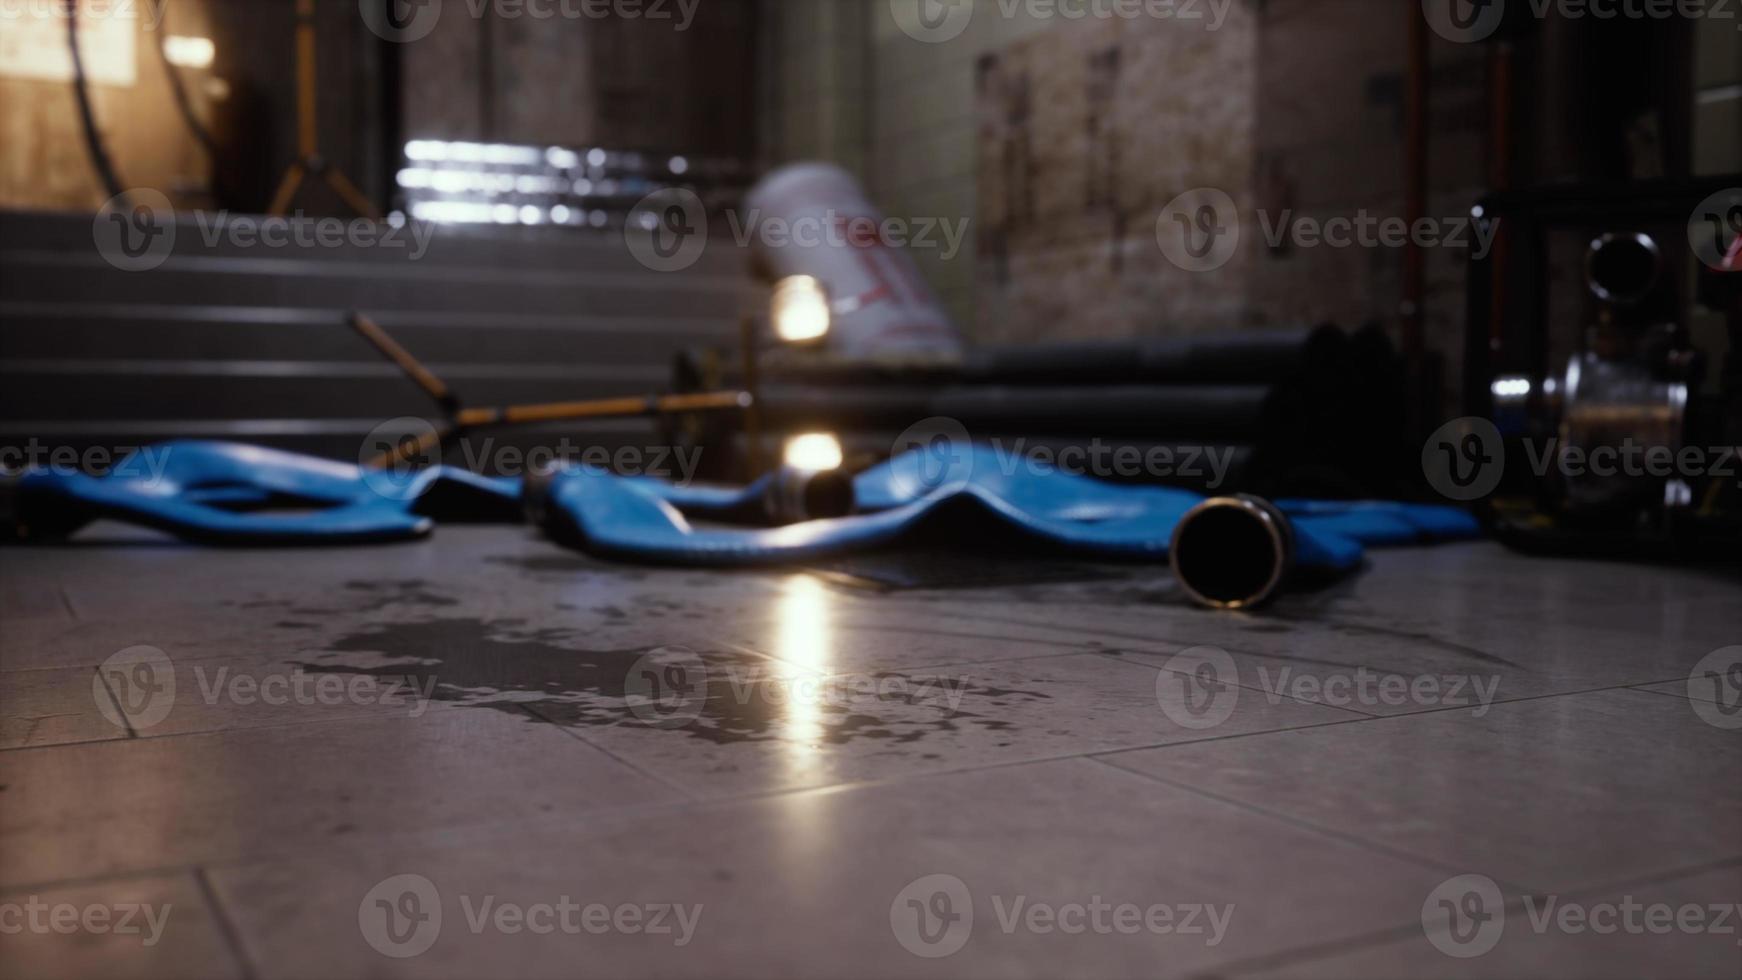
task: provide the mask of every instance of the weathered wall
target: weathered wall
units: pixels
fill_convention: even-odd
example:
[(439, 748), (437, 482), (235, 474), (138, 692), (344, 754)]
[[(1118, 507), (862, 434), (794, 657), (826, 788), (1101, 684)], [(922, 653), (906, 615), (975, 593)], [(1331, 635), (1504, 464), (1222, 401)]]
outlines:
[[(1020, 5), (1007, 17), (997, 0), (974, 0), (973, 17), (959, 36), (941, 43), (918, 42), (903, 32), (889, 3), (872, 3), (872, 88), (873, 198), (892, 213), (909, 217), (976, 218), (979, 212), (977, 73), (981, 57), (1038, 35), (1060, 29), (1061, 20), (1034, 18)], [(976, 228), (971, 228), (966, 249), (949, 259), (936, 249), (915, 255), (951, 313), (971, 337), (978, 331)]]
[(1008, 46), (978, 62), (978, 220), (975, 336), (985, 342), (1030, 341), (1068, 333), (1074, 337), (1132, 336), (1237, 326), (1250, 320), (1250, 250), (1215, 269), (1190, 270), (1170, 262), (1157, 243), (1157, 219), (1170, 202), (1193, 188), (1213, 188), (1228, 195), (1242, 213), (1251, 209), (1255, 149), (1255, 19), (1248, 8), (1236, 4), (1217, 28), (1153, 18), (1074, 22)]
[[(1329, 320), (1353, 327), (1376, 321), (1397, 329), (1405, 252), (1397, 247), (1335, 247), (1266, 241), (1285, 220), (1402, 218), (1407, 41), (1420, 5), (1351, 0), (1233, 0), (1219, 26), (1156, 18), (1035, 17), (1044, 5), (976, 0), (964, 30), (945, 39), (915, 39), (887, 0), (830, 0), (786, 5), (781, 85), (768, 87), (761, 101), (768, 163), (815, 154), (859, 169), (875, 201), (892, 216), (974, 221), (969, 247), (952, 259), (927, 249), (914, 255), (972, 341), (987, 342), (1066, 336), (1109, 336)], [(1646, 106), (1675, 91), (1679, 44), (1674, 24), (1643, 45), (1585, 23), (1540, 23), (1518, 64), (1516, 182), (1734, 171), (1742, 154), (1742, 50), (1730, 21), (1710, 19), (1687, 28), (1696, 37), (1695, 106), (1642, 120), (1652, 137), (1635, 142), (1614, 119), (1630, 98)], [(1460, 44), (1432, 34), (1428, 216), (1458, 240), (1425, 250), (1425, 340), (1445, 360), (1447, 392), (1456, 392), (1463, 344), (1469, 206), (1489, 183), (1489, 44)], [(1154, 239), (1157, 214), (1178, 191), (1205, 186), (1225, 190), (1239, 206), (1241, 241), (1234, 258), (1213, 272), (1188, 273), (1166, 261)], [(1550, 242), (1559, 335), (1578, 336), (1580, 236)], [(868, 38), (843, 25), (855, 9), (868, 23)], [(867, 106), (854, 97), (862, 73)]]
[(759, 24), (758, 143), (764, 167), (804, 159), (828, 159), (864, 176), (867, 172), (870, 127), (869, 108), (872, 101), (869, 37), (873, 18), (866, 0), (812, 0), (796, 3), (775, 1), (764, 5)]
[[(812, 154), (844, 162), (863, 173), (873, 197), (892, 216), (973, 220), (969, 248), (947, 260), (937, 249), (914, 255), (966, 333), (983, 342), (1059, 335), (1111, 336), (1329, 318), (1352, 325), (1395, 314), (1401, 257), (1393, 250), (1269, 250), (1254, 210), (1282, 208), (1316, 219), (1366, 209), (1390, 215), (1401, 211), (1402, 81), (1407, 11), (1377, 17), (1371, 0), (1232, 0), (1218, 20), (1035, 17), (1030, 5), (978, 0), (961, 34), (932, 44), (905, 33), (886, 0), (820, 0), (786, 13), (785, 64), (806, 56), (821, 66), (799, 80), (829, 79), (832, 65), (858, 65), (858, 36), (836, 26), (811, 44), (803, 34), (820, 23), (839, 25), (853, 8), (868, 22), (868, 119), (847, 85), (787, 85), (764, 92), (766, 145), (778, 146), (770, 162)], [(1435, 44), (1434, 214), (1459, 215), (1480, 170), (1480, 48)], [(1166, 261), (1154, 239), (1158, 213), (1179, 191), (1205, 186), (1226, 190), (1240, 207), (1242, 242), (1235, 259), (1214, 272), (1188, 273)], [(1431, 330), (1443, 334), (1462, 328), (1462, 254), (1430, 255)], [(833, 140), (804, 138), (814, 132), (849, 133)], [(1024, 82), (1032, 104), (1019, 107)]]
[(752, 83), (755, 58), (755, 5), (749, 0), (708, 0), (693, 7), (694, 21), (586, 17), (506, 16), (503, 9), (482, 8), (482, 17), (471, 17), (467, 4), (449, 3), (429, 35), (401, 46), (407, 97), (403, 122), (407, 137), (626, 148), (747, 158), (754, 141)]
[[(107, 198), (86, 153), (73, 85), (65, 78), (35, 78), (0, 75), (0, 207), (93, 209)], [(136, 186), (149, 186), (168, 191), (204, 183), (206, 162), (175, 113), (162, 63), (151, 46), (158, 34), (142, 17), (129, 18), (120, 33), (131, 36), (132, 80), (94, 83), (89, 88), (95, 118), (122, 180)], [(0, 45), (32, 43), (43, 37), (64, 47), (66, 21), (57, 15), (39, 16), (44, 7), (20, 4), (0, 19)], [(208, 28), (203, 7), (190, 4), (176, 9), (175, 31), (203, 35)], [(88, 63), (86, 74), (99, 77), (111, 74), (102, 63)], [(80, 30), (105, 28), (88, 15)], [(203, 93), (195, 93), (205, 109), (210, 102)]]
[[(1403, 249), (1392, 247), (1273, 246), (1268, 238), (1286, 219), (1387, 219), (1404, 217), (1405, 106), (1408, 32), (1415, 5), (1379, 16), (1368, 0), (1273, 0), (1261, 18), (1257, 50), (1257, 202), (1270, 228), (1255, 227), (1247, 248), (1254, 261), (1250, 292), (1254, 320), (1265, 323), (1332, 321), (1351, 329), (1373, 321), (1394, 325), (1402, 300)], [(1454, 234), (1484, 183), (1485, 79), (1484, 46), (1455, 44), (1430, 35), (1429, 190), (1426, 215)], [(1424, 335), (1427, 348), (1447, 356), (1452, 370), (1461, 356), (1467, 250), (1461, 243), (1425, 249)]]

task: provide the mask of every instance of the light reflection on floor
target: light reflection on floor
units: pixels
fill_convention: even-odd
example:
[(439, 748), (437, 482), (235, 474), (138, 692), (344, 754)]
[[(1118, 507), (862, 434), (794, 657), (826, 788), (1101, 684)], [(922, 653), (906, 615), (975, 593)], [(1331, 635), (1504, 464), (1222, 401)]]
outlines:
[[(776, 601), (777, 621), (774, 655), (784, 661), (821, 674), (834, 673), (834, 643), (830, 594), (826, 587), (810, 576), (798, 574), (783, 583), (783, 592)], [(782, 697), (788, 730), (782, 744), (794, 771), (807, 770), (819, 750), (823, 734), (822, 715), (829, 685), (817, 683), (799, 683), (788, 688)]]

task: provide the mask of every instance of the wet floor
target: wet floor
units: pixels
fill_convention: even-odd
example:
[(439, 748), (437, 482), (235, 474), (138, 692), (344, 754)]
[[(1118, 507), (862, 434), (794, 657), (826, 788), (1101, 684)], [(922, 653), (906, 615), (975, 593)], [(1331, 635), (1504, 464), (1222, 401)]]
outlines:
[(130, 542), (0, 552), (0, 957), (6, 976), (667, 976), (1738, 977), (1742, 959), (1742, 582), (1711, 572), (1526, 559), (1485, 543), (1379, 554), (1363, 577), (1290, 597), (1263, 615), (1215, 615), (1188, 606), (1159, 569), (893, 555), (805, 571), (724, 573), (616, 567), (561, 550), (518, 529), (446, 528), (422, 544), (334, 551), (214, 552)]

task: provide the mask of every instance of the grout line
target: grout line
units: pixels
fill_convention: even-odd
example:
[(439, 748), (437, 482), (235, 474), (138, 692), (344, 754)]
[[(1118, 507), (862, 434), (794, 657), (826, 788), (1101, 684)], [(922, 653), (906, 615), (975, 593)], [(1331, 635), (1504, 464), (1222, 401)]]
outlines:
[[(1530, 668), (1463, 644), (1438, 639), (1426, 634), (1410, 634), (1391, 629), (1334, 618), (1305, 619), (1295, 616), (1284, 621), (1299, 624), (1357, 630), (1367, 635), (1409, 641), (1437, 647), (1448, 653), (1483, 662), (1509, 666), (1528, 673), (1537, 673)], [(1285, 653), (1265, 652), (1214, 641), (1167, 639), (1093, 626), (1074, 626), (1069, 629), (1075, 633), (1102, 636), (1156, 646), (1174, 643), (1185, 649), (1197, 646), (1212, 646), (1229, 652), (1282, 660), (1296, 660), (1301, 659)], [(1058, 630), (1062, 628), (1019, 618), (955, 612), (950, 612), (959, 618), (1018, 625), (1041, 630)], [(1133, 650), (1134, 653), (1164, 655), (1171, 651), (1161, 650)], [(1170, 610), (1196, 612), (1188, 606), (1168, 606)], [(1241, 615), (1242, 619), (1261, 621), (1262, 617)]]
[[(148, 866), (119, 872), (78, 875), (25, 882), (21, 884), (0, 883), (0, 896), (91, 886), (112, 882), (137, 881), (194, 873), (202, 868), (213, 870), (240, 868), (275, 862), (292, 862), (334, 853), (332, 845), (311, 841), (306, 844), (284, 849), (267, 849), (231, 857), (176, 864)], [(614, 807), (591, 808), (574, 813), (528, 815), (523, 818), (496, 821), (470, 822), (424, 828), (414, 833), (433, 835), (495, 830), (551, 824), (602, 822), (603, 818), (622, 818), (630, 814), (670, 812), (689, 809), (697, 805), (686, 801), (664, 801)], [(351, 840), (372, 844), (370, 851), (378, 851), (406, 837), (406, 832), (398, 827), (359, 834)]]
[(1292, 725), (1253, 731), (1214, 735), (1196, 739), (1174, 740), (1141, 746), (1101, 750), (1083, 753), (1084, 757), (1097, 758), (1135, 752), (1170, 748), (1189, 745), (1194, 745), (1326, 728), (1385, 721), (1389, 716), (1360, 715), (1356, 717), (1299, 725)]
[(1300, 946), (1254, 957), (1234, 960), (1218, 965), (1210, 973), (1194, 973), (1187, 976), (1201, 980), (1228, 980), (1237, 974), (1323, 960), (1346, 953), (1386, 946), (1398, 941), (1422, 935), (1422, 925), (1414, 924), (1387, 928), (1334, 940)]
[[(1408, 924), (1328, 942), (1303, 946), (1219, 965), (1212, 974), (1193, 974), (1197, 977), (1226, 977), (1232, 974), (1323, 960), (1339, 954), (1388, 945), (1398, 940), (1412, 938), (1421, 932), (1420, 925)], [(1742, 855), (1565, 891), (1552, 893), (1564, 897), (1576, 897), (1613, 894), (1614, 890), (1686, 879), (1727, 867), (1742, 866)], [(1542, 892), (1526, 892), (1503, 903), (1502, 908), (1510, 915), (1522, 909), (1526, 895), (1541, 896)]]
[[(126, 738), (92, 738), (42, 745), (21, 745), (0, 749), (0, 753), (42, 750), (136, 739), (142, 742), (155, 742), (186, 738), (239, 735), (257, 731), (262, 732), (329, 724), (348, 724), (402, 717), (411, 723), (422, 719), (402, 714), (402, 709), (377, 707), (338, 717), (283, 721), (266, 724), (208, 728), (153, 734), (139, 734), (132, 731), (130, 724)], [(465, 705), (443, 702), (439, 708), (432, 704), (425, 716), (432, 710), (444, 711), (487, 706), (483, 705)]]
[(241, 967), (243, 980), (253, 980), (258, 976), (258, 972), (249, 956), (236, 924), (231, 919), (217, 895), (205, 866), (195, 866), (193, 870), (193, 875), (226, 944)]
[[(1573, 697), (1597, 693), (1625, 691), (1635, 689), (1633, 684), (1618, 684), (1523, 696), (1515, 698), (1496, 699), (1485, 706), (1480, 704), (1462, 705), (1445, 705), (1383, 716), (1381, 718), (1407, 718), (1440, 713), (1462, 711), (1472, 711), (1477, 708), (1518, 704), (1564, 697)], [(1642, 691), (1638, 693), (1661, 693)]]
[[(1282, 694), (1235, 681), (1230, 686), (1259, 694), (1268, 700), (1274, 697), (1279, 701), (1286, 700), (1303, 705), (1340, 711), (1369, 719), (1385, 717), (1380, 715), (1353, 708), (1321, 702), (1312, 701), (1286, 694)], [(1116, 662), (1164, 673), (1174, 674), (1181, 677), (1191, 676), (1162, 665), (1135, 661), (1118, 655), (1114, 652), (1096, 651), (1094, 655)]]
[(76, 606), (66, 585), (63, 583), (58, 586), (58, 591), (63, 606), (75, 621), (83, 619)]
[(527, 703), (519, 703), (514, 706), (537, 721), (550, 725), (560, 732), (593, 749), (631, 770), (677, 793), (687, 802), (699, 802), (699, 798), (689, 790), (658, 773), (647, 770), (613, 751), (587, 738), (583, 734), (540, 713)]
[[(1625, 690), (1635, 691), (1642, 694), (1648, 694), (1672, 698), (1685, 701), (1691, 704), (1698, 703), (1717, 703), (1691, 697), (1682, 692), (1674, 691), (1651, 690), (1641, 685), (1629, 685)], [(1643, 682), (1647, 684), (1654, 683), (1685, 683), (1685, 678), (1662, 682)]]
[(875, 778), (854, 780), (815, 786), (796, 786), (740, 795), (710, 798), (699, 802), (706, 804), (731, 805), (735, 806), (809, 795), (826, 795), (900, 785), (982, 772), (1071, 761), (1088, 757), (1083, 753), (1066, 753), (1057, 755), (1032, 757)]
[[(117, 715), (122, 721), (127, 739), (136, 739), (140, 737), (133, 727), (130, 719), (108, 681), (102, 674), (101, 665), (92, 668), (93, 675), (101, 682)], [(5, 751), (17, 751), (32, 747), (26, 745)], [(40, 746), (39, 748), (51, 748), (55, 746)]]
[[(1454, 874), (1469, 873), (1468, 868), (1389, 847), (1359, 836), (1319, 825), (1293, 816), (1212, 792), (1187, 783), (1130, 768), (1097, 756), (1086, 756), (1086, 760), (1129, 775), (1187, 792), (1250, 813), (1278, 821), (1296, 829), (1309, 832), (1377, 853), (1429, 870)], [(1498, 884), (1513, 891), (1524, 892), (1529, 890), (1516, 882), (1495, 878)]]

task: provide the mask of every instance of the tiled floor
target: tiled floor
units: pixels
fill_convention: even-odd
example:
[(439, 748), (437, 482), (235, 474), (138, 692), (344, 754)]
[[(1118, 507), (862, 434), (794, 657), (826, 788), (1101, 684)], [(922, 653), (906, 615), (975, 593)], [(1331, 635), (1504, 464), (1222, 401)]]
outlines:
[(1718, 572), (1525, 559), (1488, 544), (1378, 554), (1367, 575), (1253, 615), (1216, 615), (1183, 605), (1161, 570), (1124, 568), (1047, 584), (877, 592), (838, 574), (661, 572), (595, 563), (517, 530), (445, 528), (426, 544), (340, 551), (197, 551), (134, 539), (0, 554), (0, 975), (143, 977), (1595, 977), (1742, 977), (1742, 581)]

